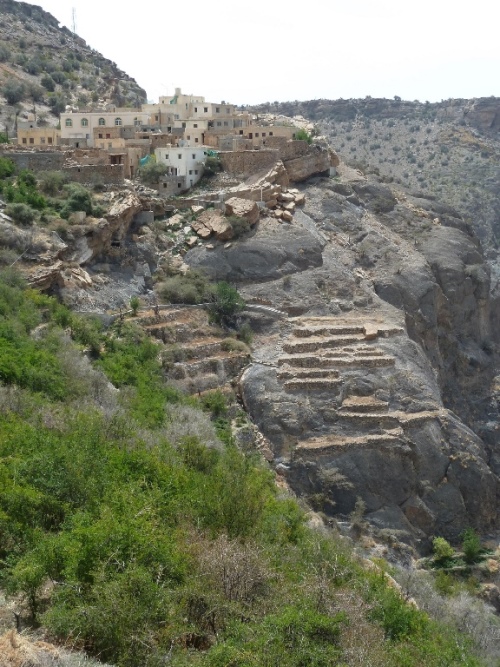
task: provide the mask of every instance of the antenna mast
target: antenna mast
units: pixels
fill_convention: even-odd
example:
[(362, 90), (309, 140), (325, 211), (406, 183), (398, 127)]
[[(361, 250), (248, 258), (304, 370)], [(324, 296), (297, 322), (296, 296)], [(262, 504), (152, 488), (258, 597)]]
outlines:
[(73, 34), (76, 34), (76, 9), (74, 6), (72, 9), (72, 30)]

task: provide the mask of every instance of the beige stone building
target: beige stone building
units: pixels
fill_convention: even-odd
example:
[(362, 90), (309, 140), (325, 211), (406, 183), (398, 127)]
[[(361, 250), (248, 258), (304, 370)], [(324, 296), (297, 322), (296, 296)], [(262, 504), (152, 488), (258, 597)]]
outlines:
[(35, 127), (21, 128), (18, 127), (17, 134), (17, 142), (19, 146), (34, 147), (41, 147), (45, 148), (59, 145), (61, 137), (61, 131), (53, 127)]

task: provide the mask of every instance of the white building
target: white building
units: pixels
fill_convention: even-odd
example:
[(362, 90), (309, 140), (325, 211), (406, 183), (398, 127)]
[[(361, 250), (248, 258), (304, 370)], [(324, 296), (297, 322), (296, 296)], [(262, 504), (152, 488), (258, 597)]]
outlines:
[(164, 147), (156, 148), (155, 153), (157, 162), (167, 165), (169, 169), (169, 175), (181, 177), (185, 177), (185, 184), (186, 188), (191, 188), (202, 178), (208, 148), (204, 147), (182, 146), (168, 146)]

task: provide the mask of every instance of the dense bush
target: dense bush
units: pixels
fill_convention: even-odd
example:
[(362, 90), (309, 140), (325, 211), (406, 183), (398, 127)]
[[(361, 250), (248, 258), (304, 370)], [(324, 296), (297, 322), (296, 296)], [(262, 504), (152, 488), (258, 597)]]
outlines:
[(7, 206), (5, 210), (6, 215), (12, 218), (17, 223), (25, 226), (32, 225), (34, 221), (36, 216), (35, 212), (29, 205), (22, 203), (12, 203)]
[(197, 304), (207, 302), (212, 298), (213, 290), (213, 286), (204, 275), (197, 271), (190, 271), (183, 275), (176, 275), (168, 277), (163, 281), (157, 285), (157, 291), (162, 300), (172, 303)]
[(67, 176), (63, 172), (57, 171), (49, 171), (47, 172), (43, 172), (40, 176), (40, 188), (46, 195), (54, 196), (60, 193), (67, 182)]
[(70, 183), (63, 186), (63, 189), (66, 194), (66, 200), (60, 212), (62, 218), (68, 218), (72, 212), (83, 211), (88, 215), (92, 215), (93, 209), (92, 198), (90, 192), (83, 186), (77, 183)]

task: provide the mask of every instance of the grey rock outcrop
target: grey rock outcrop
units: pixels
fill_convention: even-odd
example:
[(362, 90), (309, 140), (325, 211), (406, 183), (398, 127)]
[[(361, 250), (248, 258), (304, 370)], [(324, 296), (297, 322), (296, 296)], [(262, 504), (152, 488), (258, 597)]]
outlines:
[(387, 187), (372, 183), (347, 168), (339, 183), (326, 178), (308, 186), (304, 213), (296, 213), (291, 227), (278, 227), (291, 233), (298, 224), (324, 239), (321, 265), (296, 266), (285, 280), (265, 271), (260, 281), (255, 273), (241, 289), (249, 302), (264, 303), (289, 313), (291, 320), (260, 324), (256, 333), (254, 362), (241, 377), (240, 388), (245, 407), (267, 440), (277, 463), (286, 463), (283, 474), (294, 491), (328, 514), (347, 517), (360, 497), (366, 505), (366, 519), (381, 535), (385, 531), (425, 551), (431, 535), (442, 534), (453, 541), (467, 525), (486, 532), (498, 523), (497, 507), (499, 451), (494, 437), (482, 424), (486, 400), (492, 425), (499, 421), (488, 400), (494, 363), (484, 344), (490, 337), (489, 273), (477, 241), (466, 224), (444, 209), (437, 215), (433, 201), (428, 210)]

